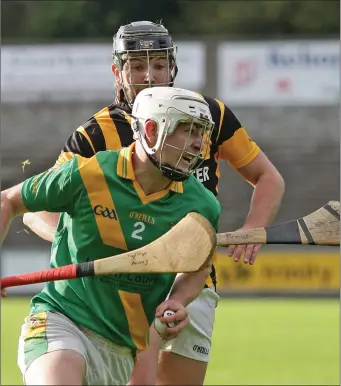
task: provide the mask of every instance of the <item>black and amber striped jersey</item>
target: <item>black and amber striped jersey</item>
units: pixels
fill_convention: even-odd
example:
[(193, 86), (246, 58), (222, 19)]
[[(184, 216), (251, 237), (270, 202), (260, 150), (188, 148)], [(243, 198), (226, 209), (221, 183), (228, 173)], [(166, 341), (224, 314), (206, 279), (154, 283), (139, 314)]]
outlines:
[[(216, 195), (218, 194), (218, 183), (220, 175), (219, 160), (225, 160), (234, 168), (240, 168), (246, 165), (254, 159), (259, 152), (259, 148), (255, 142), (251, 140), (246, 131), (241, 125), (239, 121), (229, 108), (220, 101), (210, 97), (204, 96), (205, 100), (209, 105), (215, 127), (212, 134), (210, 150), (204, 162), (195, 172), (195, 177), (208, 189)], [(89, 158), (99, 151), (110, 150), (116, 150), (130, 145), (133, 141), (133, 134), (130, 124), (130, 118), (129, 114), (131, 111), (127, 105), (122, 103), (118, 104), (113, 104), (104, 108), (95, 114), (74, 132), (67, 141), (57, 161), (58, 164), (71, 158), (75, 153)]]

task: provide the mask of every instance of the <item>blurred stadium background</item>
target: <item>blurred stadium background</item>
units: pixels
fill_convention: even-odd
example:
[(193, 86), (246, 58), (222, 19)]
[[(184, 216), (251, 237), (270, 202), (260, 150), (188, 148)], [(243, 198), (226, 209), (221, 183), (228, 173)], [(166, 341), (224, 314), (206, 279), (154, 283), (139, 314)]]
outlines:
[[(98, 1), (2, 1), (2, 35), (1, 66), (2, 190), (51, 166), (68, 136), (96, 111), (112, 102), (113, 84), (110, 70), (112, 36), (120, 25), (136, 20), (162, 20), (178, 46), (179, 73), (176, 84), (220, 99), (229, 106), (252, 137), (275, 164), (286, 180), (286, 194), (276, 221), (284, 221), (306, 215), (332, 199), (340, 199), (339, 101), (339, 52), (340, 10), (339, 1), (232, 1), (228, 2), (163, 0), (125, 1), (124, 8), (119, 0)], [(263, 248), (254, 268), (234, 263), (220, 250), (218, 286), (222, 299), (217, 311), (212, 358), (205, 384), (253, 385), (340, 385), (339, 326), (339, 305), (340, 273), (338, 248), (269, 246)], [(22, 379), (16, 366), (16, 348), (21, 324), (28, 309), (30, 295), (39, 290), (40, 285), (12, 289), (9, 298), (2, 302), (1, 331), (1, 385), (19, 385)], [(24, 229), (21, 219), (16, 219), (2, 248), (1, 265), (2, 276), (46, 268), (49, 263), (49, 244)], [(252, 190), (230, 167), (221, 164), (220, 198), (223, 208), (220, 231), (234, 230), (243, 224)]]

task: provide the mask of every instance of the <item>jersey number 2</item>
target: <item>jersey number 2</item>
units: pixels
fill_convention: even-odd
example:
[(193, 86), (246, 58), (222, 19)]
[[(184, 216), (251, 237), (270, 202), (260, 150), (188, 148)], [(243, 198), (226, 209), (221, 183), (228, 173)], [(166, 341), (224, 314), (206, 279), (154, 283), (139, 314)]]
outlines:
[(142, 240), (142, 236), (138, 235), (145, 230), (145, 224), (142, 222), (136, 222), (134, 225), (135, 231), (133, 231), (131, 237), (137, 239)]

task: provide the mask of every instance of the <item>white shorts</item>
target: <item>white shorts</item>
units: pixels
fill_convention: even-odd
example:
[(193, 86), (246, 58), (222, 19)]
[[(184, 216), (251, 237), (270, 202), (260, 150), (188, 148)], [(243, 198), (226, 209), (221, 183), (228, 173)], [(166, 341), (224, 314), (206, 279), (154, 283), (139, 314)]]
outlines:
[(25, 373), (32, 362), (39, 357), (49, 352), (60, 350), (72, 350), (78, 352), (85, 358), (86, 364), (86, 376), (84, 382), (85, 385), (126, 385), (130, 378), (134, 363), (134, 359), (130, 348), (119, 346), (92, 331), (78, 326), (62, 314), (51, 312), (43, 312), (25, 318), (25, 322), (22, 327), (18, 350), (18, 364), (23, 375), (25, 378)]
[(162, 347), (162, 350), (166, 351), (170, 351), (182, 356), (196, 360), (205, 362), (209, 362), (211, 349), (213, 328), (215, 317), (215, 310), (218, 304), (219, 296), (212, 288), (205, 288), (197, 298), (187, 306), (187, 308), (189, 315), (189, 323), (175, 339), (165, 342)]

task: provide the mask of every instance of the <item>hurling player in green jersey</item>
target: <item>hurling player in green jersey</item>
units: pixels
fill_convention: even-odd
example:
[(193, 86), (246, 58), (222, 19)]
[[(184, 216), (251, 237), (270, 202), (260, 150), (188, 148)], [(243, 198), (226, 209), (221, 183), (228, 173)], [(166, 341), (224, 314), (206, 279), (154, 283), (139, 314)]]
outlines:
[[(89, 159), (77, 155), (70, 160), (43, 173), (28, 179), (23, 183), (2, 192), (2, 240), (13, 217), (24, 213), (38, 211), (63, 212), (52, 245), (50, 266), (55, 267), (102, 258), (138, 248), (151, 242), (164, 234), (190, 212), (197, 212), (209, 220), (216, 230), (221, 209), (218, 201), (192, 174), (205, 157), (214, 124), (206, 101), (196, 93), (178, 88), (160, 87), (142, 90), (135, 101), (132, 113), (132, 127), (136, 141), (130, 147), (115, 151), (99, 152)], [(18, 362), (26, 384), (73, 385), (89, 384), (122, 385), (129, 381), (136, 353), (147, 348), (149, 328), (156, 316), (161, 316), (167, 308), (175, 312), (166, 322), (180, 321), (175, 327), (166, 329), (165, 339), (175, 338), (188, 322), (186, 306), (197, 297), (204, 287), (211, 268), (209, 263), (196, 272), (179, 275), (171, 274), (120, 274), (51, 282), (47, 283), (42, 291), (33, 297), (29, 316), (25, 319), (19, 341)]]

